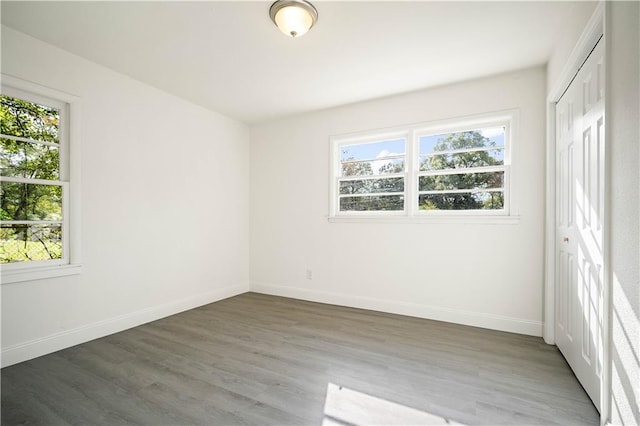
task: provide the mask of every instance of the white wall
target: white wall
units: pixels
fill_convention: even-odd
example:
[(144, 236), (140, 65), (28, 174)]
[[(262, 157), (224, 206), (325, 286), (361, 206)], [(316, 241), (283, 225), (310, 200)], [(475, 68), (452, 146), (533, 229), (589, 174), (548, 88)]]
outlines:
[(572, 19), (564, 23), (563, 29), (561, 33), (557, 35), (553, 51), (547, 65), (547, 92), (554, 88), (553, 84), (557, 81), (564, 70), (565, 65), (568, 58), (571, 54), (588, 21), (594, 12), (598, 3), (597, 1), (580, 1), (572, 3)]
[(82, 107), (81, 156), (81, 220), (83, 270), (81, 275), (2, 285), (2, 342), (3, 366), (212, 301), (248, 290), (249, 222), (249, 130), (245, 125), (160, 91), (6, 27), (2, 27), (2, 73), (81, 97)]
[(607, 123), (610, 146), (611, 184), (611, 288), (612, 311), (611, 320), (611, 420), (613, 424), (640, 424), (640, 226), (639, 170), (640, 112), (640, 5), (636, 2), (608, 2), (606, 12), (607, 61), (608, 99)]
[[(256, 291), (450, 321), (541, 336), (543, 280), (544, 155), (545, 149), (545, 68), (534, 68), (508, 74), (298, 116), (251, 128), (251, 290)], [(398, 224), (328, 223), (329, 185), (329, 136), (339, 134), (463, 116), (519, 108), (520, 123), (513, 150), (513, 212), (521, 216), (519, 224)], [(307, 268), (313, 271), (313, 280), (304, 278)]]

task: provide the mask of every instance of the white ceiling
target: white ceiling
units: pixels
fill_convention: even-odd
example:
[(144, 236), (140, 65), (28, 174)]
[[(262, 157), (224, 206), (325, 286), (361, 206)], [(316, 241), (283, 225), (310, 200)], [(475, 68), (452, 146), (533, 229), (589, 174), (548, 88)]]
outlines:
[(283, 116), (465, 80), (546, 63), (566, 21), (594, 6), (584, 2), (314, 2), (319, 14), (318, 24), (308, 33), (299, 39), (287, 38), (274, 27), (268, 16), (270, 2), (54, 2), (2, 2), (2, 23), (6, 25), (173, 94), (247, 123), (257, 123)]

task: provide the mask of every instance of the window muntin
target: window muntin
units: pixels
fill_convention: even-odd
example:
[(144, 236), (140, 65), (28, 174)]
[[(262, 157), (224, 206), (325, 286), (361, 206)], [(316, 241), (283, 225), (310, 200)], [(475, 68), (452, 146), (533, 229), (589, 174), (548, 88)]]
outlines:
[(0, 262), (4, 268), (19, 268), (37, 266), (68, 264), (68, 208), (68, 172), (64, 158), (66, 151), (66, 104), (3, 86), (3, 92), (0, 96), (0, 192)]
[[(410, 216), (424, 216), (450, 214), (479, 215), (509, 215), (510, 157), (510, 140), (515, 113), (509, 112), (464, 120), (409, 126), (404, 129), (391, 130), (387, 134), (402, 134), (403, 137), (390, 137), (354, 135), (344, 138), (332, 137), (334, 181), (332, 192), (332, 216), (350, 215), (363, 216), (382, 214), (392, 214)], [(389, 149), (388, 145), (394, 143), (399, 145), (394, 149)]]

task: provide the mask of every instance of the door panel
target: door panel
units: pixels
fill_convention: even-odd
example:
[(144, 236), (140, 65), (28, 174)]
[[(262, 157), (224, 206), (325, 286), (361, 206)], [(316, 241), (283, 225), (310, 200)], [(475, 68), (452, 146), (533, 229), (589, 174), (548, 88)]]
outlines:
[(596, 47), (556, 106), (556, 261), (556, 343), (598, 409), (600, 402), (602, 359), (603, 287), (604, 150), (605, 146), (604, 131), (604, 87), (603, 46), (600, 42)]

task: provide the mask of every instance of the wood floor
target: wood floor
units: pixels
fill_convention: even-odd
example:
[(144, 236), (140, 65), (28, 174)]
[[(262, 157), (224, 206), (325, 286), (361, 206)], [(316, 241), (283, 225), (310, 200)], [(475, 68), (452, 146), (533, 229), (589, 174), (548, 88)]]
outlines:
[(2, 425), (25, 424), (190, 424), (323, 425), (388, 424), (561, 424), (598, 425), (598, 414), (556, 347), (544, 344), (543, 339), (400, 316), (248, 293), (6, 368), (2, 370)]

